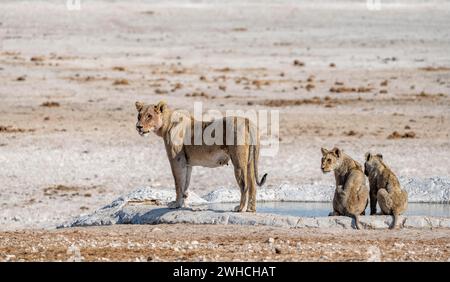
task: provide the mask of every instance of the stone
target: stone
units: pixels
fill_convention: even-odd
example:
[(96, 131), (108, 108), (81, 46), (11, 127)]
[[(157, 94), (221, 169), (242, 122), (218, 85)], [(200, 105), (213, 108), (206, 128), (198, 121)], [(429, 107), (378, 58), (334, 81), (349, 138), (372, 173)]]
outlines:
[[(170, 209), (165, 205), (174, 198), (175, 192), (167, 189), (141, 188), (127, 195), (120, 197), (109, 204), (87, 215), (80, 216), (58, 226), (58, 228), (81, 226), (96, 226), (118, 224), (174, 224), (178, 223), (197, 224), (214, 224), (259, 225), (290, 228), (327, 228), (354, 229), (354, 220), (349, 217), (342, 216), (320, 217), (304, 217), (288, 216), (265, 213), (238, 213), (230, 211), (221, 211), (209, 210), (207, 205), (208, 201), (224, 200), (221, 195), (232, 195), (231, 191), (220, 189), (202, 198), (190, 192), (192, 208)], [(408, 216), (400, 216), (399, 225), (408, 228), (435, 228), (439, 227), (450, 228), (450, 218), (442, 217)], [(383, 216), (360, 216), (361, 225), (365, 229), (387, 229), (392, 222), (392, 216)], [(298, 192), (301, 196), (308, 190), (305, 186), (295, 190), (283, 186), (283, 189), (275, 189), (259, 193), (263, 199), (285, 199), (285, 197), (291, 197)], [(445, 186), (447, 182), (441, 179), (435, 179), (429, 188)], [(447, 199), (447, 190), (440, 191), (440, 199)], [(321, 193), (314, 193), (312, 198), (318, 199)], [(155, 227), (151, 232), (161, 232), (161, 228)], [(234, 201), (234, 195), (229, 197)], [(434, 200), (439, 199), (434, 196)]]

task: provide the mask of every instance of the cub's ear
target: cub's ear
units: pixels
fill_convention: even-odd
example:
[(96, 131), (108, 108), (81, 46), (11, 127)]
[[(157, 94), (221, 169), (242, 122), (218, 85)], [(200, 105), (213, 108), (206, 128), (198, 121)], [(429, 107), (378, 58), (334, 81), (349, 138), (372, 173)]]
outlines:
[(365, 155), (365, 161), (369, 161), (371, 157), (371, 153), (370, 152), (366, 152)]
[(382, 154), (377, 154), (376, 156), (380, 159), (382, 160), (383, 158)]
[(144, 105), (144, 103), (142, 102), (136, 101), (135, 104), (137, 111), (141, 111)]
[(156, 105), (154, 107), (155, 111), (162, 113), (167, 107), (167, 103), (165, 101), (161, 101)]
[(336, 147), (332, 149), (332, 151), (338, 158), (341, 157), (342, 153), (342, 150)]
[(323, 148), (321, 148), (322, 155), (325, 156), (329, 151), (327, 149)]

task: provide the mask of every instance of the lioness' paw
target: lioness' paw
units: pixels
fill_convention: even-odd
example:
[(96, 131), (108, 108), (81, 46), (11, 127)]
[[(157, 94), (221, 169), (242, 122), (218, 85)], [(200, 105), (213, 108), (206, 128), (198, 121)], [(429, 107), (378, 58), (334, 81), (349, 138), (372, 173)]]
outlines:
[(245, 209), (241, 209), (240, 205), (239, 205), (235, 207), (234, 210), (236, 212), (243, 212), (244, 210)]
[(181, 207), (179, 203), (177, 201), (173, 201), (168, 203), (168, 208), (171, 209), (177, 209)]

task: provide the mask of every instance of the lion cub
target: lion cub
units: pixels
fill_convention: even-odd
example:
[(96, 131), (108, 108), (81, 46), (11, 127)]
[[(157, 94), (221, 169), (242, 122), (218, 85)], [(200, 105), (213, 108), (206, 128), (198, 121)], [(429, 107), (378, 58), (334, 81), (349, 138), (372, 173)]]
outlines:
[(365, 177), (361, 165), (345, 154), (338, 148), (334, 148), (330, 151), (321, 147), (321, 150), (323, 155), (321, 165), (323, 173), (334, 171), (336, 183), (336, 188), (333, 200), (333, 212), (330, 213), (330, 216), (343, 215), (353, 217), (355, 220), (355, 225), (357, 229), (360, 229), (359, 219), (358, 216), (366, 214), (364, 211), (368, 204), (368, 196), (369, 192), (365, 183)]
[(406, 191), (401, 189), (398, 179), (388, 166), (383, 162), (383, 158), (381, 154), (374, 155), (369, 152), (365, 154), (365, 168), (364, 173), (368, 176), (370, 187), (370, 203), (371, 215), (376, 214), (376, 205), (378, 201), (382, 214), (389, 215), (393, 215), (394, 219), (390, 228), (396, 228), (398, 220), (398, 216), (406, 210), (407, 206), (407, 201), (408, 195)]

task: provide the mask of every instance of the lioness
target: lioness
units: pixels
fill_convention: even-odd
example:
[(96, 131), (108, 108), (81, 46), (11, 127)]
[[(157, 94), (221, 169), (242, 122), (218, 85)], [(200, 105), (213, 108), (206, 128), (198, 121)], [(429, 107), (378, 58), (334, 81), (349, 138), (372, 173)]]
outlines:
[[(141, 136), (145, 135), (152, 131), (163, 138), (175, 183), (176, 193), (176, 200), (168, 204), (169, 208), (187, 207), (188, 190), (192, 168), (194, 166), (200, 166), (212, 168), (227, 165), (230, 159), (234, 167), (235, 177), (239, 185), (241, 194), (240, 203), (234, 210), (241, 212), (247, 211), (256, 212), (256, 184), (261, 187), (265, 182), (267, 173), (258, 182), (258, 163), (260, 146), (259, 141), (259, 135), (254, 124), (249, 119), (241, 117), (227, 117), (210, 121), (196, 121), (189, 113), (180, 111), (173, 111), (169, 109), (166, 103), (161, 101), (156, 105), (147, 105), (141, 102), (136, 102), (135, 105), (138, 112), (136, 128)], [(195, 128), (200, 128), (201, 134), (211, 125), (216, 125), (222, 122), (223, 134), (223, 145), (213, 144), (206, 144), (204, 139), (200, 137), (200, 144), (196, 143), (195, 136)]]
[(368, 152), (365, 155), (365, 166), (364, 173), (368, 176), (370, 187), (370, 203), (371, 215), (376, 214), (376, 205), (378, 201), (382, 214), (389, 215), (393, 215), (394, 219), (390, 229), (396, 228), (398, 220), (398, 216), (406, 210), (407, 206), (407, 201), (408, 195), (406, 191), (401, 189), (398, 179), (388, 166), (384, 162), (381, 154), (372, 154)]
[(333, 200), (333, 211), (328, 215), (333, 216), (343, 215), (353, 217), (355, 220), (355, 225), (357, 229), (360, 229), (359, 219), (358, 215), (365, 215), (365, 209), (368, 204), (368, 196), (369, 192), (365, 184), (365, 177), (361, 165), (345, 154), (338, 148), (334, 148), (330, 151), (324, 148), (321, 148), (322, 155), (321, 168), (324, 174), (333, 170), (334, 172), (336, 184), (336, 188)]

